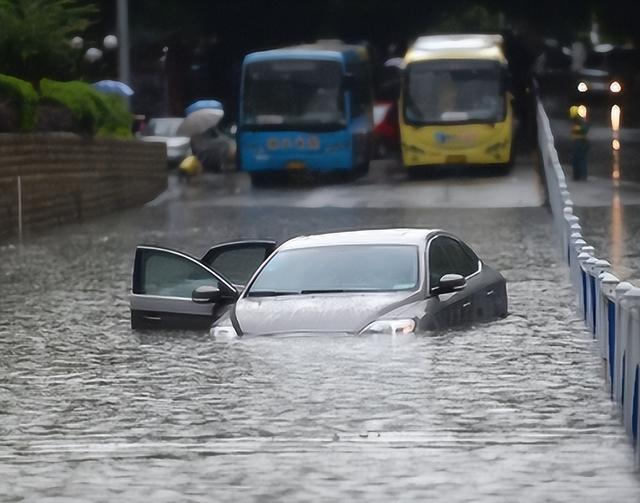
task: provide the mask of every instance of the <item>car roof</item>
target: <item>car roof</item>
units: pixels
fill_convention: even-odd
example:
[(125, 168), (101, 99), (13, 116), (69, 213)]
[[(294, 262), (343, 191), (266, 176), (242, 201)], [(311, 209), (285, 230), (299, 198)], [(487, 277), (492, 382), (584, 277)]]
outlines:
[(438, 231), (433, 229), (411, 228), (393, 228), (391, 229), (378, 229), (338, 232), (296, 237), (282, 244), (279, 249), (280, 251), (284, 250), (299, 249), (325, 246), (348, 245), (365, 245), (388, 244), (409, 245), (424, 246), (426, 242), (427, 237)]

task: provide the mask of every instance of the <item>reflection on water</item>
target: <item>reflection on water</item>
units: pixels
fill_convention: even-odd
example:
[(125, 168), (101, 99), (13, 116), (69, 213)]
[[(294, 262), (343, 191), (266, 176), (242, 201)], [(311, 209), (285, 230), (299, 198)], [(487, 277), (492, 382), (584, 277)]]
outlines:
[(618, 139), (614, 138), (612, 142), (612, 148), (613, 146), (612, 155), (612, 173), (613, 185), (617, 188), (619, 184), (621, 174), (620, 169), (620, 144)]
[(615, 190), (612, 197), (611, 216), (611, 245), (610, 249), (612, 265), (614, 269), (620, 267), (622, 261), (624, 250), (624, 237), (623, 233), (624, 229), (623, 224), (623, 206), (621, 202), (620, 196)]
[(619, 105), (613, 105), (611, 109), (611, 124), (612, 130), (616, 132), (620, 130), (621, 109)]

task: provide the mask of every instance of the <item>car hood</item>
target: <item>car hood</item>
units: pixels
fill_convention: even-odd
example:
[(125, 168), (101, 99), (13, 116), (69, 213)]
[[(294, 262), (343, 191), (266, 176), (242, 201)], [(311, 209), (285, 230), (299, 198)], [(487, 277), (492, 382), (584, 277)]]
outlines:
[(358, 293), (322, 294), (267, 297), (246, 297), (239, 300), (234, 309), (235, 318), (242, 334), (251, 335), (266, 335), (302, 333), (357, 333), (370, 323), (409, 300), (416, 292), (383, 292), (379, 293)]

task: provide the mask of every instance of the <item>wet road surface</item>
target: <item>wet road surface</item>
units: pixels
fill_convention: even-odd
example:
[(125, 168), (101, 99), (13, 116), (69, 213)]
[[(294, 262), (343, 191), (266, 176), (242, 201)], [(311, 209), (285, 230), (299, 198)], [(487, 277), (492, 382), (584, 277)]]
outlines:
[[(607, 389), (597, 348), (574, 310), (572, 290), (551, 234), (551, 218), (540, 204), (540, 191), (526, 158), (508, 177), (438, 177), (417, 183), (434, 197), (424, 197), (395, 170), (380, 162), (369, 179), (348, 185), (251, 190), (241, 174), (203, 178), (186, 188), (177, 187), (148, 207), (114, 215), (89, 224), (61, 228), (28, 240), (23, 246), (0, 246), (0, 439), (0, 501), (334, 501), (340, 499), (368, 501), (635, 501), (640, 493), (640, 478), (633, 464), (633, 453)], [(217, 241), (265, 236), (280, 241), (300, 233), (354, 228), (390, 226), (442, 227), (460, 235), (507, 278), (511, 315), (494, 323), (404, 339), (307, 337), (246, 339), (232, 344), (217, 342), (200, 332), (130, 332), (128, 294), (134, 246), (143, 241), (200, 254)], [(458, 209), (441, 194), (448, 185), (451, 198), (472, 198), (477, 202)], [(504, 207), (499, 196), (522, 199), (516, 208)], [(496, 198), (479, 198), (494, 186)]]

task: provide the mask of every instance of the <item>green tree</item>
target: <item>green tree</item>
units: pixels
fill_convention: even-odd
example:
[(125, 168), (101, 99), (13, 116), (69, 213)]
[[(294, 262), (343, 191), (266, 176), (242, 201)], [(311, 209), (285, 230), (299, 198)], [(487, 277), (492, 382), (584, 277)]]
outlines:
[(462, 7), (458, 6), (454, 12), (449, 11), (445, 11), (438, 21), (432, 27), (433, 30), (448, 33), (501, 31), (499, 30), (503, 28), (500, 15), (492, 12), (482, 5), (473, 3)]
[(41, 77), (69, 78), (74, 76), (77, 57), (69, 43), (72, 37), (83, 33), (92, 22), (93, 16), (97, 14), (97, 7), (90, 2), (74, 0), (0, 0), (0, 73), (10, 74), (37, 84)]

